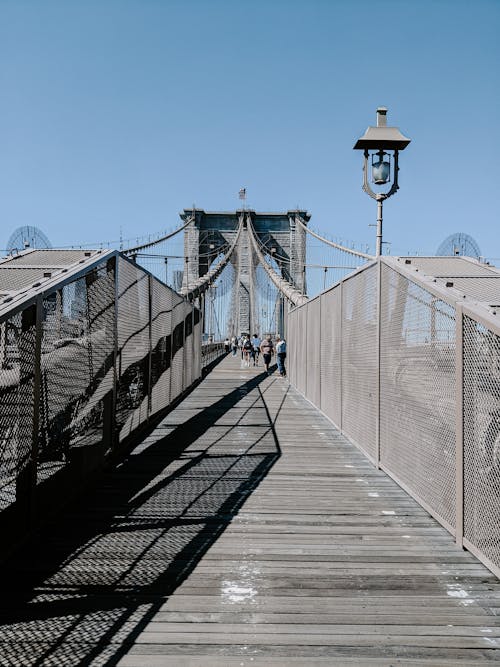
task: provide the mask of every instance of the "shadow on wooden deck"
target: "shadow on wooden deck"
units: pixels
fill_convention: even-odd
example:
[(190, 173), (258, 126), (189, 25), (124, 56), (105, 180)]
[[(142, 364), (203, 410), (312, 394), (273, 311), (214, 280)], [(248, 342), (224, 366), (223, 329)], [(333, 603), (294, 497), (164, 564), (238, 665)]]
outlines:
[(204, 407), (180, 425), (163, 428), (161, 422), (124, 461), (104, 476), (99, 487), (68, 509), (5, 565), (2, 572), (2, 601), (0, 607), (0, 664), (22, 667), (30, 665), (115, 665), (160, 607), (192, 571), (206, 552), (224, 531), (243, 504), (280, 456), (280, 448), (273, 424), (264, 402), (268, 423), (248, 424), (247, 430), (241, 430), (241, 419), (236, 423), (241, 433), (230, 446), (232, 425), (221, 426), (215, 424), (254, 389), (262, 401), (259, 385), (267, 376), (263, 373), (244, 381), (227, 395)]

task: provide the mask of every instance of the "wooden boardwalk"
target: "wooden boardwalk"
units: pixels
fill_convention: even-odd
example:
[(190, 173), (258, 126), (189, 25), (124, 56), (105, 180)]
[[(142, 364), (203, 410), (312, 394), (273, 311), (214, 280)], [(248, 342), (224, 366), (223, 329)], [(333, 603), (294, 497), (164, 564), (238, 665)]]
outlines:
[(375, 468), (323, 417), (278, 375), (265, 376), (261, 368), (240, 368), (239, 359), (228, 357), (156, 428), (87, 500), (54, 522), (24, 554), (10, 563), (3, 583), (1, 603), (0, 665), (16, 666), (117, 665), (121, 667), (277, 667), (433, 665), (437, 667), (500, 664), (500, 582), (468, 553), (457, 549), (451, 537), (389, 478)]

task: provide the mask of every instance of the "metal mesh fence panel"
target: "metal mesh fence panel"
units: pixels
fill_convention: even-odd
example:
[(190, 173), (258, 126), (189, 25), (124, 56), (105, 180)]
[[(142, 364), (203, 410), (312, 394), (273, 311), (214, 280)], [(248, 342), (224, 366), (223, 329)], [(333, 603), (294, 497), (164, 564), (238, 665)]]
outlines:
[(115, 323), (116, 319), (115, 302), (116, 289), (114, 260), (86, 275), (90, 344), (92, 363), (92, 381), (87, 395), (81, 403), (77, 420), (73, 427), (73, 438), (81, 443), (90, 444), (96, 440), (83, 435), (83, 430), (93, 430), (99, 420), (102, 425), (98, 428), (103, 429), (104, 451), (109, 450), (112, 444), (112, 432), (114, 427), (113, 400), (115, 377), (114, 373), (115, 357)]
[(377, 378), (377, 267), (373, 266), (342, 282), (342, 310), (343, 314), (342, 327), (342, 427), (346, 434), (372, 458), (376, 455)]
[(207, 367), (211, 362), (211, 358), (212, 354), (210, 350), (211, 350), (214, 344), (212, 343), (202, 343), (201, 348), (201, 364), (202, 368)]
[(295, 385), (295, 341), (296, 337), (295, 332), (295, 328), (296, 316), (295, 311), (289, 311), (287, 319), (287, 373), (291, 383)]
[(118, 336), (118, 382), (116, 418), (120, 441), (127, 437), (130, 433), (147, 419), (148, 413), (149, 353), (149, 277), (144, 271), (119, 257), (118, 264), (118, 310), (117, 314)]
[(169, 405), (170, 400), (172, 337), (172, 305), (173, 301), (172, 292), (157, 281), (153, 279), (152, 287), (151, 354), (151, 412), (155, 413)]
[[(380, 356), (378, 360), (377, 311), (377, 267), (373, 266), (343, 281), (341, 285), (321, 295), (320, 350), (321, 382), (321, 409), (372, 458), (376, 457), (377, 411), (380, 404), (380, 461), (382, 467), (459, 539), (461, 528), (456, 529), (458, 503), (463, 500), (463, 543), (497, 574), (500, 570), (500, 520), (498, 509), (500, 486), (500, 338), (496, 324), (489, 325), (485, 315), (474, 315), (470, 304), (463, 318), (463, 350), (457, 350), (456, 307), (429, 290), (418, 278), (407, 277), (386, 263), (381, 264)], [(317, 317), (314, 301), (290, 312), (289, 320), (290, 380), (317, 405), (313, 372), (306, 381), (306, 366), (309, 371), (316, 358), (306, 348), (316, 340), (315, 325)], [(457, 434), (457, 377), (460, 355), (463, 354), (463, 422)], [(462, 476), (457, 474), (456, 443), (463, 434), (463, 499), (457, 496)]]
[(201, 348), (201, 367), (204, 368), (208, 366), (222, 355), (224, 349), (223, 344), (219, 342), (213, 343), (206, 343), (200, 344)]
[(29, 314), (21, 313), (6, 320), (0, 324), (0, 491), (0, 510), (4, 509), (16, 500), (16, 479), (28, 462), (32, 445), (33, 403), (33, 392), (35, 349), (35, 322), (34, 307), (32, 307)]
[(432, 512), (452, 530), (455, 520), (455, 309), (420, 286), (383, 264), (382, 269), (380, 455), (382, 465), (396, 477), (416, 498), (425, 503)]
[(481, 324), (464, 315), (463, 331), (464, 351), (464, 417), (464, 538), (498, 568), (500, 567), (500, 519), (498, 500), (500, 496), (500, 337)]
[[(60, 481), (67, 497), (68, 483), (77, 489), (84, 478), (98, 468), (118, 437), (122, 441), (147, 419), (150, 414), (166, 407), (201, 375), (201, 312), (130, 261), (110, 253), (86, 267), (74, 267), (74, 275), (61, 275), (61, 281), (42, 295), (35, 296), (16, 314), (2, 313), (0, 324), (0, 511), (12, 506), (16, 538), (26, 533), (40, 508), (54, 504)], [(208, 352), (210, 361), (220, 355), (223, 345), (212, 343)], [(41, 484), (51, 476), (51, 483)]]
[(171, 393), (171, 400), (173, 400), (181, 394), (184, 388), (184, 332), (185, 304), (179, 296), (176, 304), (174, 300), (173, 318), (172, 322), (173, 330), (172, 370)]
[(310, 304), (306, 304), (296, 311), (297, 315), (296, 330), (296, 386), (299, 391), (305, 395), (306, 391), (307, 363), (306, 352), (305, 344), (306, 345), (307, 324), (308, 306)]
[(184, 359), (184, 382), (183, 389), (184, 389), (191, 385), (194, 379), (193, 351), (193, 344), (194, 340), (193, 331), (193, 313), (192, 308), (188, 306), (185, 310), (184, 320), (185, 324)]
[(298, 365), (299, 361), (298, 352), (299, 347), (298, 334), (298, 324), (301, 310), (297, 309), (291, 312), (289, 322), (289, 335), (292, 345), (292, 357), (289, 363), (289, 375), (291, 375), (291, 381), (296, 387), (298, 380)]
[[(104, 441), (104, 414), (112, 410), (114, 375), (114, 267), (105, 264), (94, 269), (85, 276), (43, 298), (43, 326), (39, 415), (38, 460), (38, 480), (42, 481), (63, 466), (68, 461), (71, 447), (91, 446)], [(110, 446), (110, 437), (105, 440)]]
[(202, 366), (201, 355), (202, 327), (201, 311), (196, 307), (194, 310), (194, 327), (193, 334), (194, 338), (193, 351), (193, 380), (196, 380), (201, 377), (201, 370)]
[(341, 287), (339, 286), (321, 295), (321, 409), (338, 427), (341, 423), (341, 313)]
[(318, 297), (307, 304), (307, 328), (305, 344), (303, 349), (306, 360), (306, 397), (315, 405), (319, 407), (321, 399), (320, 372), (320, 364), (321, 344), (320, 340), (321, 328), (321, 305), (320, 298)]
[(39, 479), (43, 479), (60, 468), (68, 461), (72, 435), (72, 424), (78, 417), (79, 403), (90, 384), (92, 363), (91, 349), (88, 343), (89, 337), (87, 310), (87, 288), (84, 276), (45, 298), (43, 302), (44, 321), (42, 345), (39, 433), (38, 471)]

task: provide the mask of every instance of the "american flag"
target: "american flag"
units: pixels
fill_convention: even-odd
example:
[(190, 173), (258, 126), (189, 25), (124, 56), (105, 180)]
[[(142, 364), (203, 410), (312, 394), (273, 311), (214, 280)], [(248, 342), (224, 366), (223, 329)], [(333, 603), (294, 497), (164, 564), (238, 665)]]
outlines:
[(241, 200), (245, 200), (246, 198), (246, 188), (241, 188), (239, 191), (239, 199)]

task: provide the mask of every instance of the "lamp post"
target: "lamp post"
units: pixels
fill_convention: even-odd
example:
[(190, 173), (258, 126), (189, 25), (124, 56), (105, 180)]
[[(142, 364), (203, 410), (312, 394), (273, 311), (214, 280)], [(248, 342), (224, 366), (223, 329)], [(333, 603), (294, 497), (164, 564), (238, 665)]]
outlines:
[[(382, 253), (383, 201), (396, 193), (399, 188), (398, 181), (398, 173), (399, 169), (398, 162), (399, 151), (404, 150), (411, 140), (403, 135), (398, 128), (387, 126), (387, 109), (380, 106), (377, 110), (377, 125), (368, 127), (364, 135), (358, 139), (353, 148), (364, 151), (363, 178), (363, 190), (372, 198), (377, 201), (377, 223), (376, 254), (378, 258)], [(368, 171), (368, 161), (371, 156), (372, 183), (376, 186), (391, 185), (387, 192), (373, 190), (369, 182)], [(391, 152), (393, 163), (391, 179)]]

